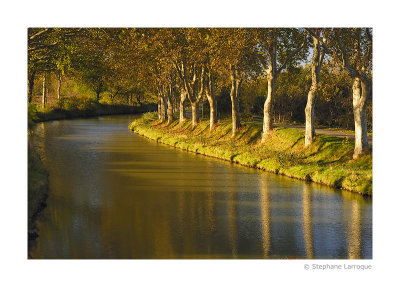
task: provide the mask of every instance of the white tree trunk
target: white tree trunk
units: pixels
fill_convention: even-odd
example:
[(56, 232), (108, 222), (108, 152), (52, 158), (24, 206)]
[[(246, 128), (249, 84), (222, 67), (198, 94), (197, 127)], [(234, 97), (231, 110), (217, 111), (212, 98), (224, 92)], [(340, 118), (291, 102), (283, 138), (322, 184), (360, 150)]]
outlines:
[(212, 131), (215, 127), (217, 121), (216, 108), (216, 103), (215, 99), (214, 99), (210, 97), (208, 100), (210, 108), (210, 131)]
[(268, 135), (272, 132), (273, 128), (272, 105), (272, 99), (275, 92), (275, 85), (276, 81), (274, 77), (272, 75), (268, 75), (267, 79), (268, 83), (268, 88), (266, 102), (265, 100), (264, 107), (263, 126), (262, 143), (265, 143), (266, 140)]
[(46, 107), (47, 101), (47, 81), (45, 73), (43, 76), (43, 80), (42, 95), (42, 108), (44, 109)]
[(173, 93), (172, 86), (169, 86), (167, 92), (167, 98), (166, 96), (167, 104), (167, 110), (168, 124), (172, 123), (174, 119), (173, 112)]
[(306, 121), (305, 128), (305, 147), (311, 145), (315, 137), (315, 110), (316, 94), (318, 90), (319, 77), (325, 53), (325, 49), (323, 49), (318, 39), (319, 35), (315, 35), (317, 36), (313, 36), (313, 55), (311, 65), (311, 73), (312, 81), (310, 89), (308, 95), (307, 104), (305, 110), (305, 117)]
[(362, 154), (368, 146), (367, 126), (366, 113), (367, 100), (371, 90), (369, 84), (362, 82), (360, 78), (355, 77), (353, 80), (353, 87), (352, 85), (353, 93), (353, 108), (355, 128), (355, 147), (353, 155), (353, 158), (356, 159)]
[(306, 147), (312, 144), (313, 141), (315, 137), (315, 99), (316, 85), (313, 83), (308, 93), (308, 97), (307, 104), (305, 110), (305, 116), (306, 120), (305, 129), (305, 145)]
[(277, 47), (276, 38), (269, 48), (268, 51), (269, 65), (267, 70), (266, 68), (267, 76), (267, 81), (268, 85), (267, 96), (266, 100), (264, 104), (263, 127), (263, 132), (262, 136), (261, 143), (265, 143), (266, 139), (273, 129), (273, 105), (272, 101), (275, 94), (276, 84), (277, 78), (279, 73), (277, 67), (277, 50), (276, 52)]
[(236, 134), (238, 129), (241, 125), (240, 121), (239, 106), (239, 97), (240, 81), (237, 76), (237, 72), (233, 69), (232, 71), (231, 78), (231, 87), (230, 96), (231, 100), (232, 116), (232, 136), (233, 138)]
[(57, 99), (60, 100), (61, 95), (60, 94), (62, 79), (62, 77), (60, 74), (58, 77), (57, 95)]
[(161, 100), (159, 97), (157, 106), (158, 108), (158, 119), (161, 120)]
[(186, 120), (185, 113), (185, 104), (186, 96), (187, 96), (185, 91), (183, 89), (181, 92), (179, 107), (180, 116), (179, 117), (179, 122), (181, 123), (185, 121)]
[(172, 123), (174, 119), (173, 112), (173, 104), (172, 99), (169, 98), (171, 97), (167, 97), (167, 110), (168, 124)]
[(214, 128), (217, 120), (216, 108), (215, 91), (214, 81), (211, 75), (210, 77), (208, 85), (208, 86), (206, 89), (206, 96), (209, 103), (210, 109), (210, 130), (211, 132)]

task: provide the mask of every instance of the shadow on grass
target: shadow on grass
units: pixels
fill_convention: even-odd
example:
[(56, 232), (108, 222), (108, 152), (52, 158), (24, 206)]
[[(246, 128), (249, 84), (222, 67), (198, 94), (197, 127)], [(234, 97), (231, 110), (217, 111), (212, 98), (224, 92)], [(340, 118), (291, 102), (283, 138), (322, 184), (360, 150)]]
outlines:
[(239, 155), (240, 154), (235, 154), (230, 157), (231, 162), (232, 162), (236, 161), (233, 159)]
[(202, 131), (199, 126), (199, 131), (196, 135), (195, 133), (195, 136), (198, 136), (202, 134), (207, 130), (209, 129), (209, 125), (207, 125)]
[(243, 131), (245, 127), (241, 126), (243, 127), (239, 128), (240, 134), (240, 136), (236, 136), (235, 138), (236, 140), (240, 140), (247, 134), (251, 131), (250, 128), (247, 128), (247, 130)]
[(302, 140), (306, 138), (303, 136), (301, 137), (300, 137), (294, 142), (290, 148), (287, 149), (292, 149), (293, 147), (297, 145), (297, 143), (298, 143)]
[(250, 144), (254, 143), (255, 142), (261, 138), (262, 130), (258, 130), (253, 136), (251, 136), (247, 143)]
[(227, 136), (227, 135), (232, 131), (228, 129), (228, 130), (215, 140), (217, 140), (217, 141)]

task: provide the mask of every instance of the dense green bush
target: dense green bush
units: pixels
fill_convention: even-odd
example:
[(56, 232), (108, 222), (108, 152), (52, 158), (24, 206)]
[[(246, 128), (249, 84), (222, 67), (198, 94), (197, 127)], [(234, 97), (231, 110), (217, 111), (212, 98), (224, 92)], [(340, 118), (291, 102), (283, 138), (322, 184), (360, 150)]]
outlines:
[(95, 100), (95, 99), (87, 97), (82, 97), (72, 96), (70, 97), (64, 97), (58, 100), (57, 104), (57, 108), (60, 109), (68, 111), (75, 110), (85, 110), (92, 111), (97, 109), (98, 108), (98, 104)]
[(28, 104), (28, 129), (31, 129), (36, 121), (38, 120), (37, 111), (37, 109), (35, 105), (33, 104)]

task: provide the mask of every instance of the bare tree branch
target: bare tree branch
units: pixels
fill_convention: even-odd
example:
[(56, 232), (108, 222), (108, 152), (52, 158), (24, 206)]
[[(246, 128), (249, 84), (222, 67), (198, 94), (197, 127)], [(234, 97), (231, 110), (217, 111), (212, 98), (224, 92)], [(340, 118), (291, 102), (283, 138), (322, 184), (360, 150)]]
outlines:
[(32, 40), (37, 37), (44, 33), (45, 33), (50, 30), (48, 29), (50, 28), (44, 28), (46, 29), (41, 30), (34, 34), (30, 36), (29, 35), (29, 40)]
[(351, 65), (350, 62), (345, 46), (341, 40), (340, 38), (341, 37), (336, 35), (336, 37), (335, 38), (339, 45), (339, 49), (341, 53), (343, 65), (348, 70), (351, 77), (360, 77), (360, 75), (356, 69), (356, 68)]
[(305, 30), (309, 32), (311, 36), (316, 38), (324, 48), (327, 51), (325, 52), (329, 52), (329, 49), (327, 45), (326, 46), (326, 42), (324, 42), (322, 38), (322, 41), (321, 38), (316, 35), (313, 30), (309, 28), (305, 28)]
[(268, 69), (268, 66), (263, 62), (265, 61), (261, 54), (256, 53), (256, 56), (259, 62), (264, 70), (265, 71), (269, 70)]

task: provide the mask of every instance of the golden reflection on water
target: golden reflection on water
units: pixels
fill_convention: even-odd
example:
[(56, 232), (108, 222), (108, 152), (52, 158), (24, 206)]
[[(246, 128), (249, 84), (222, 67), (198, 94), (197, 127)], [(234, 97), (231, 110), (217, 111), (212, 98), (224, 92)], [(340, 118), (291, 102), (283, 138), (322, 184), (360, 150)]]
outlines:
[(312, 194), (311, 185), (306, 183), (303, 186), (303, 202), (302, 200), (303, 208), (303, 230), (304, 238), (306, 253), (306, 259), (310, 259), (314, 257), (313, 242), (313, 232), (312, 225), (313, 221), (312, 214), (312, 207), (311, 198)]
[(260, 176), (261, 187), (260, 194), (260, 200), (261, 220), (262, 242), (264, 259), (265, 258), (269, 258), (268, 257), (270, 250), (271, 240), (270, 229), (271, 225), (270, 220), (270, 194), (267, 180), (264, 176)]
[[(237, 227), (238, 221), (237, 223), (238, 218), (237, 213), (237, 193), (233, 191), (229, 193), (228, 198), (228, 205), (229, 227), (229, 237), (231, 245), (232, 253), (233, 258), (238, 258), (238, 232)], [(228, 182), (232, 182), (231, 180)]]
[(352, 200), (351, 207), (351, 219), (349, 220), (348, 243), (348, 258), (351, 259), (357, 259), (361, 258), (361, 212), (360, 203), (356, 200)]
[(39, 223), (40, 235), (37, 248), (33, 252), (33, 258), (281, 258), (285, 256), (315, 258), (360, 258), (362, 250), (370, 248), (360, 246), (370, 243), (360, 236), (369, 230), (370, 209), (364, 210), (370, 204), (359, 198), (348, 198), (331, 190), (323, 193), (318, 186), (303, 183), (187, 153), (166, 147), (129, 133), (126, 122), (93, 119), (40, 124), (37, 135), (43, 139), (42, 149), (50, 170), (51, 192), (45, 212), (48, 216)]

